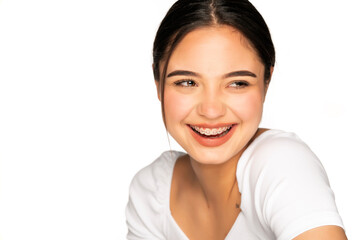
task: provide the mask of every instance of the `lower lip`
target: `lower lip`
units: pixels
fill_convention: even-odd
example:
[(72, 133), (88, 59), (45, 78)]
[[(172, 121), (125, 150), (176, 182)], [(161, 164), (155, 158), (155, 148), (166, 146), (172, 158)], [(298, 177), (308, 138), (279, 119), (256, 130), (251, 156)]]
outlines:
[(228, 133), (221, 137), (213, 138), (204, 137), (198, 134), (189, 126), (189, 130), (191, 134), (198, 143), (206, 147), (216, 147), (221, 145), (228, 141), (231, 137), (235, 130), (237, 126), (238, 125), (233, 125)]

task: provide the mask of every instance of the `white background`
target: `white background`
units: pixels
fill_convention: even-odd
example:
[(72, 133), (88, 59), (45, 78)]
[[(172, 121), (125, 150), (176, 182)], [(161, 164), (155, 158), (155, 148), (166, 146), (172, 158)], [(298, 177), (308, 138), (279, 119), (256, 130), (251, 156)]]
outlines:
[[(126, 229), (124, 210), (128, 197), (128, 186), (134, 174), (152, 161), (165, 150), (170, 148), (161, 118), (160, 105), (157, 99), (151, 68), (151, 54), (152, 42), (159, 23), (173, 1), (165, 0), (124, 1), (118, 0), (51, 0), (2, 0), (0, 5), (0, 235), (3, 240), (108, 239), (125, 239)], [(263, 15), (269, 25), (277, 52), (277, 63), (267, 98), (262, 126), (296, 132), (313, 150), (320, 158), (327, 171), (349, 239), (360, 239), (358, 216), (360, 212), (359, 135), (360, 47), (359, 27), (360, 17), (356, 1), (350, 0), (339, 1), (311, 0), (296, 1), (274, 0), (252, 0), (254, 4)], [(180, 149), (172, 140), (171, 149)]]

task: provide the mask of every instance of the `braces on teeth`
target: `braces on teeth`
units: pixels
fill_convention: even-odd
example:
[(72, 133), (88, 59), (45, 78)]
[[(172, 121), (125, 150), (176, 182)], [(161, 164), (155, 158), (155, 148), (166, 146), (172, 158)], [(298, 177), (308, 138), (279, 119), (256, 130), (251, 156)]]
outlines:
[(192, 128), (193, 129), (198, 132), (202, 134), (207, 136), (216, 135), (220, 134), (230, 129), (231, 127), (232, 126), (217, 128), (212, 128), (214, 129), (206, 128), (202, 128), (195, 126), (191, 126)]

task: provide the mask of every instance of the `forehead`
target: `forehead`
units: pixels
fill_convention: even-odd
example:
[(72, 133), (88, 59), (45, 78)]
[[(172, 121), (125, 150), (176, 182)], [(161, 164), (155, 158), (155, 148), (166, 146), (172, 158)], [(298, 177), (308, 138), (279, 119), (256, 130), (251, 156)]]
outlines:
[(239, 31), (232, 27), (228, 26), (213, 26), (209, 27), (203, 27), (190, 32), (184, 37), (174, 50), (169, 60), (168, 71), (179, 69), (186, 69), (210, 74), (213, 73), (222, 74), (227, 71), (229, 72), (234, 70), (245, 69), (251, 70), (260, 73), (264, 68), (260, 59), (250, 43)]

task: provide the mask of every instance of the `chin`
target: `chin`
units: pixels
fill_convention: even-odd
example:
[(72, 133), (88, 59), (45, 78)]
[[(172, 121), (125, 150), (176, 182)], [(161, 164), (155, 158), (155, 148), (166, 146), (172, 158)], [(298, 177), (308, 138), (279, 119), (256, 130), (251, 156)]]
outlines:
[(189, 156), (198, 163), (200, 164), (209, 165), (216, 165), (223, 164), (227, 162), (232, 159), (234, 159), (238, 160), (241, 155), (242, 151), (230, 153), (231, 152), (226, 152), (225, 153), (223, 149), (207, 149), (203, 151), (196, 150), (198, 151), (188, 151)]

